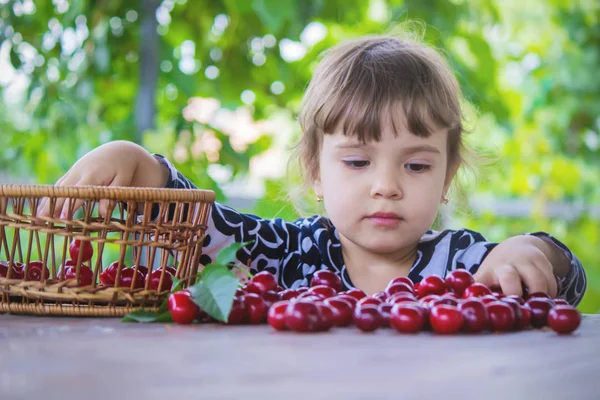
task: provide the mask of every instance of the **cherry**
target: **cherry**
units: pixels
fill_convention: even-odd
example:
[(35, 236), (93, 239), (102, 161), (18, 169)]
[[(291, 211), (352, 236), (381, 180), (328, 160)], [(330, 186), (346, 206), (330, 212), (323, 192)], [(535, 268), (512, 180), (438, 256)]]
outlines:
[(322, 302), (316, 303), (319, 313), (319, 322), (316, 331), (327, 331), (333, 327), (335, 318), (334, 312), (328, 305)]
[(378, 306), (378, 310), (381, 317), (381, 325), (385, 327), (391, 326), (390, 325), (390, 314), (392, 307), (392, 305), (384, 302)]
[(175, 277), (177, 272), (176, 268), (175, 268), (171, 266), (165, 266), (165, 270), (170, 273), (173, 277)]
[(261, 290), (260, 294), (270, 290), (276, 290), (277, 286), (278, 286), (276, 278), (274, 275), (267, 271), (262, 271), (252, 277), (251, 281), (246, 285), (253, 284), (258, 286)]
[(354, 307), (349, 301), (339, 297), (325, 299), (324, 303), (332, 310), (333, 314), (333, 318), (332, 320), (333, 326), (337, 326), (341, 327), (350, 325), (352, 323)]
[(412, 294), (413, 292), (413, 287), (408, 285), (404, 282), (397, 282), (390, 285), (385, 289), (385, 294), (386, 292), (388, 296), (391, 296), (397, 293), (402, 292), (406, 292)]
[(403, 292), (398, 292), (392, 296), (387, 299), (387, 303), (394, 304), (404, 302), (415, 302), (417, 301), (414, 295), (409, 293)]
[(502, 298), (504, 299), (509, 298), (507, 299), (512, 299), (518, 302), (520, 306), (525, 304), (525, 300), (521, 297), (517, 295), (509, 295)]
[(528, 306), (524, 305), (520, 306), (521, 315), (521, 319), (517, 322), (517, 329), (522, 330), (526, 328), (530, 325), (531, 317), (532, 315), (531, 310)]
[(492, 291), (485, 285), (481, 283), (475, 282), (465, 289), (463, 293), (463, 298), (476, 297), (482, 297), (486, 295), (491, 295)]
[(421, 281), (418, 289), (418, 293), (419, 297), (424, 297), (430, 294), (435, 294), (440, 295), (445, 293), (446, 289), (444, 282), (439, 276), (435, 275), (431, 275), (426, 277)]
[(393, 279), (393, 280), (389, 282), (388, 286), (390, 286), (396, 283), (404, 283), (408, 285), (412, 290), (413, 292), (415, 291), (415, 287), (414, 284), (410, 278), (404, 276), (400, 276)]
[(489, 295), (485, 295), (481, 297), (469, 297), (472, 298), (476, 298), (481, 299), (484, 304), (488, 304), (492, 302), (498, 301), (498, 299), (494, 296), (490, 294)]
[(127, 268), (122, 270), (120, 278), (120, 285), (118, 286), (125, 287), (131, 287), (133, 281), (134, 289), (143, 288), (144, 284), (144, 277), (142, 273), (138, 271), (136, 271), (132, 268)]
[(317, 305), (311, 302), (301, 300), (289, 303), (285, 313), (285, 323), (288, 328), (289, 329), (296, 332), (310, 332), (314, 331), (319, 327), (320, 321), (320, 314)]
[[(23, 279), (24, 275), (24, 264), (17, 262), (13, 262), (12, 267), (10, 269), (11, 273), (10, 275), (10, 279)], [(0, 277), (8, 277), (9, 263), (4, 261), (0, 261)]]
[(487, 309), (483, 301), (478, 298), (471, 298), (462, 301), (458, 306), (458, 308), (462, 313), (465, 319), (465, 326), (464, 324), (465, 331), (472, 333), (478, 333), (488, 329), (489, 323), (489, 317)]
[(358, 308), (362, 307), (366, 305), (372, 305), (379, 306), (383, 301), (379, 299), (372, 297), (366, 297), (360, 300), (359, 300), (357, 304), (356, 303), (356, 308)]
[(263, 299), (260, 295), (253, 293), (249, 293), (244, 296), (242, 303), (246, 310), (248, 317), (248, 322), (251, 324), (260, 324), (266, 322), (267, 319), (268, 309)]
[(540, 328), (547, 325), (547, 317), (550, 310), (555, 304), (550, 299), (542, 297), (534, 297), (529, 299), (526, 303), (531, 311), (531, 325), (535, 328)]
[(439, 334), (453, 334), (459, 332), (463, 327), (465, 320), (463, 314), (457, 307), (445, 304), (441, 304), (431, 308), (429, 319), (430, 324), (434, 331)]
[(190, 324), (195, 320), (199, 312), (199, 307), (191, 300), (191, 295), (188, 291), (184, 290), (169, 295), (167, 307), (171, 314), (173, 321), (178, 324)]
[[(317, 286), (312, 286), (307, 292), (307, 293), (311, 293), (316, 295), (324, 299), (335, 296), (337, 293), (335, 289), (329, 286), (321, 285), (315, 285)], [(328, 271), (323, 271), (326, 272), (330, 272)]]
[[(148, 269), (147, 267), (142, 265), (138, 265), (137, 267), (138, 271), (140, 271), (144, 276), (146, 278), (148, 274)], [(136, 269), (136, 265), (133, 265), (132, 268)]]
[(440, 296), (436, 294), (432, 294), (430, 295), (425, 296), (421, 298), (420, 298), (419, 302), (427, 307), (429, 307), (430, 303), (434, 300), (436, 300), (440, 298)]
[(304, 292), (308, 291), (308, 287), (301, 287), (294, 289), (300, 294), (304, 293)]
[(244, 285), (243, 290), (247, 293), (251, 293), (260, 295), (264, 293), (264, 287), (256, 282), (250, 281)]
[[(156, 270), (151, 273), (149, 277), (145, 278), (150, 280), (149, 290), (155, 290), (159, 292), (171, 289), (173, 282), (171, 274), (169, 272), (165, 271), (162, 284), (159, 289), (159, 286), (162, 272), (161, 270)], [(133, 271), (135, 269), (132, 267)]]
[(293, 289), (287, 289), (278, 293), (279, 299), (282, 300), (290, 300), (295, 298), (299, 296), (300, 294), (297, 290)]
[(339, 294), (334, 298), (342, 299), (348, 301), (352, 307), (353, 310), (356, 306), (359, 300), (358, 301), (355, 297), (345, 294)]
[[(107, 268), (100, 273), (100, 281), (103, 285), (107, 286), (111, 286), (114, 285), (118, 268), (118, 261), (114, 261), (116, 262), (111, 263)], [(123, 264), (122, 267), (124, 269), (127, 267)]]
[(580, 312), (575, 308), (569, 305), (558, 305), (553, 307), (548, 314), (548, 324), (551, 329), (560, 334), (569, 334), (577, 329), (581, 323), (582, 318)]
[(386, 292), (378, 292), (374, 294), (373, 293), (372, 297), (382, 301), (383, 302), (387, 301), (388, 295)]
[[(92, 284), (93, 280), (93, 271), (89, 266), (82, 264), (80, 267), (79, 286), (87, 286)], [(77, 267), (73, 265), (65, 267), (64, 275), (64, 279), (67, 280), (71, 279), (76, 280), (77, 274)], [(59, 277), (63, 274), (59, 273)]]
[(276, 294), (277, 293), (284, 291), (284, 288), (278, 285), (275, 290)]
[(493, 302), (486, 305), (487, 310), (489, 315), (490, 325), (490, 330), (500, 332), (505, 332), (511, 330), (515, 327), (517, 322), (515, 314), (511, 305), (501, 301), (496, 301), (498, 302)]
[(262, 296), (263, 299), (268, 308), (272, 306), (272, 305), (280, 300), (279, 298), (279, 294), (273, 290), (272, 290), (265, 292)]
[(359, 289), (352, 289), (344, 293), (353, 297), (357, 300), (361, 300), (362, 298), (366, 297), (366, 293), (363, 291)]
[(503, 298), (499, 300), (511, 306), (515, 315), (515, 326), (513, 327), (517, 328), (520, 326), (520, 322), (522, 317), (521, 307), (520, 303), (516, 300), (508, 297)]
[(32, 281), (40, 281), (44, 279), (49, 279), (49, 271), (47, 267), (40, 261), (31, 261), (28, 265), (27, 278), (25, 279)]
[(267, 316), (267, 321), (270, 326), (279, 331), (287, 330), (287, 327), (285, 323), (285, 314), (288, 306), (291, 302), (283, 300), (285, 301), (280, 301), (274, 304), (269, 308)]
[(445, 304), (455, 306), (457, 306), (458, 302), (456, 299), (448, 297), (439, 297), (439, 298), (429, 301), (428, 305), (430, 308), (434, 307), (439, 304)]
[(378, 329), (382, 324), (381, 318), (380, 314), (376, 305), (372, 304), (366, 304), (361, 307), (357, 307), (354, 311), (353, 318), (354, 325), (359, 329), (364, 332), (372, 332)]
[(311, 281), (311, 286), (318, 286), (322, 285), (327, 286), (333, 289), (337, 292), (341, 291), (343, 287), (342, 281), (338, 275), (331, 271), (327, 270), (319, 270), (313, 274)]
[(392, 308), (390, 314), (390, 325), (400, 333), (417, 333), (422, 330), (425, 324), (425, 316), (419, 306), (415, 303), (397, 303)]
[(81, 262), (87, 261), (91, 259), (93, 254), (93, 249), (92, 244), (88, 241), (82, 241), (77, 239), (73, 239), (70, 244), (69, 249), (70, 259), (77, 261), (80, 253), (82, 253), (81, 257)]
[(228, 316), (227, 323), (233, 325), (245, 324), (248, 320), (248, 313), (243, 303), (243, 296), (234, 298), (230, 312)]
[(553, 301), (555, 305), (564, 305), (568, 306), (571, 304), (568, 301), (562, 298), (554, 298)]
[(464, 269), (457, 269), (448, 274), (445, 279), (445, 284), (447, 288), (455, 293), (461, 297), (465, 289), (474, 283), (474, 279), (471, 273)]

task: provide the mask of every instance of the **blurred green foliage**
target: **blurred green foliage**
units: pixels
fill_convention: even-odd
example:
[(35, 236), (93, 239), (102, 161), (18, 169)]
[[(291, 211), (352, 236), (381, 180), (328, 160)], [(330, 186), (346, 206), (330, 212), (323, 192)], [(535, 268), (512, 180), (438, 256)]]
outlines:
[[(298, 105), (320, 52), (344, 39), (362, 34), (386, 32), (404, 21), (416, 19), (428, 24), (424, 39), (443, 51), (456, 71), (467, 99), (467, 121), (473, 131), (468, 143), (483, 154), (499, 158), (492, 165), (480, 167), (478, 179), (462, 182), (470, 198), (530, 199), (535, 209), (528, 218), (469, 213), (468, 203), (458, 203), (464, 211), (453, 216), (452, 222), (482, 232), (493, 241), (524, 232), (546, 230), (567, 244), (581, 258), (589, 277), (588, 291), (580, 307), (583, 312), (600, 312), (600, 263), (595, 253), (600, 247), (600, 217), (584, 210), (600, 206), (600, 145), (600, 82), (595, 74), (600, 68), (600, 5), (597, 1), (517, 0), (440, 1), (428, 0), (267, 0), (125, 1), (59, 0), (33, 3), (25, 0), (0, 1), (0, 56), (10, 59), (11, 71), (0, 76), (0, 127), (1, 133), (0, 168), (42, 183), (53, 183), (80, 157), (103, 142), (119, 139), (133, 140), (176, 161), (178, 168), (201, 187), (216, 190), (220, 201), (226, 201), (222, 188), (229, 182), (248, 175), (251, 160), (272, 148), (281, 136), (278, 129), (266, 130), (238, 149), (230, 132), (214, 124), (186, 119), (183, 112), (191, 97), (217, 98), (222, 109), (237, 110), (248, 102), (253, 121), (268, 120), (283, 110), (289, 110), (289, 124), (293, 126)], [(266, 217), (295, 218), (297, 214), (282, 194), (288, 189), (284, 177), (266, 181), (265, 192), (252, 211)], [(138, 96), (152, 71), (156, 72), (155, 111), (148, 122), (152, 129), (140, 130), (136, 124)], [(548, 217), (544, 208), (553, 201), (581, 205), (584, 211), (574, 219)], [(209, 132), (220, 142), (216, 160), (205, 151), (194, 151), (196, 140)], [(231, 174), (219, 181), (205, 171), (217, 162)], [(321, 40), (307, 44), (307, 26), (325, 28)], [(284, 59), (283, 43), (307, 52), (301, 57)], [(143, 25), (158, 19), (157, 35), (141, 34)], [(140, 61), (155, 44), (157, 65)]]

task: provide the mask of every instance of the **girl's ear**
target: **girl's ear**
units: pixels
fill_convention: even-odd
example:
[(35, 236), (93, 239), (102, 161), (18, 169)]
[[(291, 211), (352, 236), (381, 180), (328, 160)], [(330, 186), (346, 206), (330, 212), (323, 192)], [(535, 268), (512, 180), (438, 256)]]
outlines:
[(456, 175), (459, 168), (461, 164), (459, 160), (448, 167), (442, 195), (442, 201), (444, 200), (452, 182)]

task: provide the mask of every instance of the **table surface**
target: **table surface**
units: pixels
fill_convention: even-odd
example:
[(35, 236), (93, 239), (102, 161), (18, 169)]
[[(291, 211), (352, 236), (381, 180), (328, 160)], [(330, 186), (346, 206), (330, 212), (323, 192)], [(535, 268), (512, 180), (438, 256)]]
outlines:
[(576, 334), (560, 336), (548, 330), (526, 331), (504, 334), (442, 336), (425, 333), (417, 335), (402, 335), (388, 329), (371, 334), (363, 334), (355, 328), (338, 328), (326, 333), (300, 334), (276, 332), (267, 326), (248, 326), (148, 324), (122, 323), (117, 319), (35, 317), (0, 315), (0, 399), (62, 399), (172, 399), (176, 396), (206, 399), (462, 399), (600, 399), (600, 315), (586, 315)]

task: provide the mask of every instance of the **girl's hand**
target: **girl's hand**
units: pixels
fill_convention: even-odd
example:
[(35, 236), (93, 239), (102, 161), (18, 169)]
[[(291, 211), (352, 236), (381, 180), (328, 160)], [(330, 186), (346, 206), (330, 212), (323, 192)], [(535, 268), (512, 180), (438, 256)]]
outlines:
[(529, 293), (540, 292), (546, 293), (555, 298), (558, 291), (558, 284), (554, 273), (555, 268), (550, 260), (568, 261), (564, 256), (551, 253), (559, 250), (550, 247), (544, 240), (534, 236), (524, 235), (510, 238), (500, 243), (490, 252), (474, 275), (475, 281), (485, 284), (490, 287), (501, 287), (503, 294), (523, 296), (522, 283), (528, 288)]
[[(154, 186), (159, 187), (167, 181), (168, 172), (143, 148), (133, 143), (124, 141), (115, 141), (103, 145), (91, 151), (81, 158), (71, 167), (67, 173), (56, 182), (56, 186), (77, 186), (90, 185), (114, 187), (119, 186)], [(56, 218), (60, 217), (64, 218), (69, 206), (65, 199), (57, 199), (52, 217)], [(38, 216), (49, 216), (50, 212), (48, 199), (43, 199), (38, 212)], [(99, 204), (99, 212), (102, 217), (107, 214), (108, 200), (102, 200)], [(83, 205), (83, 200), (77, 200), (74, 205), (74, 211)]]

